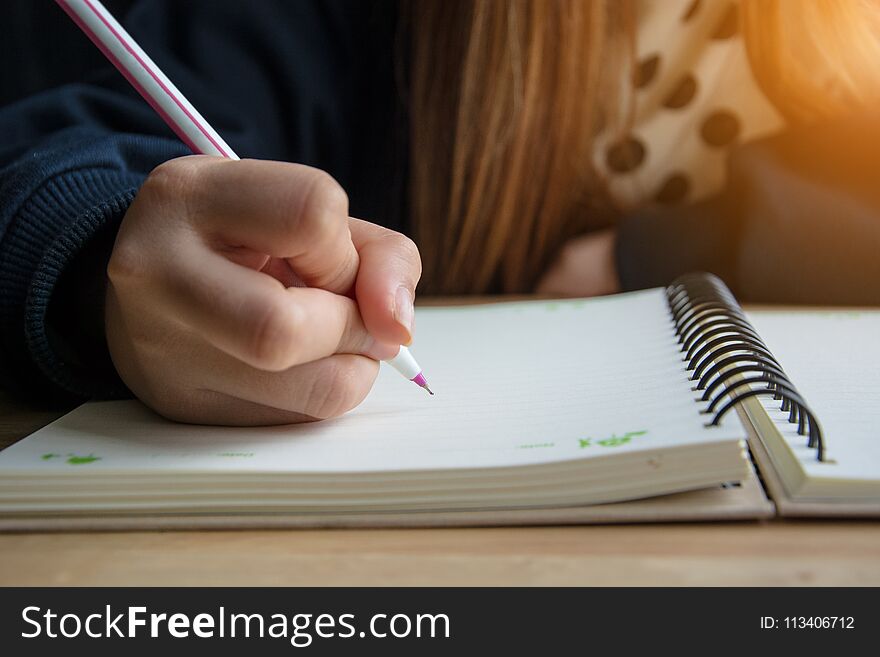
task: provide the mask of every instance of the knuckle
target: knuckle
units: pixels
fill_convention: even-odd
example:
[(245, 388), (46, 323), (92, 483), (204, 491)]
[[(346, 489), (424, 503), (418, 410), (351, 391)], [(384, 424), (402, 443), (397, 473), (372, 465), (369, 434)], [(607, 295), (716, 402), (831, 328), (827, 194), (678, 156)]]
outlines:
[(422, 269), (420, 254), (418, 247), (412, 239), (396, 232), (394, 236), (396, 250), (400, 253), (404, 260), (417, 266), (417, 271), (420, 276)]
[(328, 173), (322, 170), (314, 169), (309, 187), (305, 207), (317, 214), (328, 213), (347, 215), (349, 200), (344, 188)]
[(192, 188), (196, 177), (201, 168), (196, 162), (202, 158), (195, 156), (186, 156), (165, 161), (154, 168), (150, 173), (144, 183), (139, 194), (155, 195), (161, 198), (178, 196), (182, 189)]
[(342, 328), (337, 345), (337, 351), (350, 350), (358, 351), (367, 345), (369, 338), (366, 332), (358, 310), (356, 302), (352, 300), (345, 300), (345, 304), (349, 310), (343, 313), (340, 321)]
[(347, 227), (347, 220), (349, 202), (347, 194), (340, 184), (329, 174), (321, 170), (314, 169), (307, 190), (303, 198), (298, 219), (301, 228), (313, 239), (319, 240), (326, 237), (336, 237), (338, 232)]
[(404, 265), (404, 269), (413, 279), (414, 284), (418, 282), (422, 272), (422, 263), (419, 248), (413, 240), (404, 234), (391, 230), (382, 228), (377, 240), (379, 248), (384, 255), (382, 259), (391, 259)]
[(296, 364), (297, 353), (296, 348), (296, 336), (299, 323), (298, 315), (292, 305), (275, 300), (264, 304), (254, 318), (252, 334), (249, 341), (249, 355), (255, 366), (268, 371), (280, 371)]
[(195, 219), (199, 214), (200, 200), (211, 187), (210, 173), (218, 164), (213, 157), (201, 155), (190, 155), (169, 160), (160, 164), (151, 171), (138, 193), (138, 199), (142, 202), (146, 201), (159, 211), (173, 216), (179, 220), (181, 216)]
[(140, 249), (126, 239), (119, 239), (114, 247), (107, 265), (106, 274), (111, 283), (117, 286), (122, 285), (129, 281), (140, 278), (145, 271), (144, 256)]
[(357, 362), (352, 358), (337, 357), (327, 361), (311, 382), (307, 399), (305, 412), (310, 416), (320, 419), (326, 419), (338, 416), (349, 410), (359, 403), (364, 395), (364, 386), (361, 379), (363, 372), (361, 368), (357, 367)]

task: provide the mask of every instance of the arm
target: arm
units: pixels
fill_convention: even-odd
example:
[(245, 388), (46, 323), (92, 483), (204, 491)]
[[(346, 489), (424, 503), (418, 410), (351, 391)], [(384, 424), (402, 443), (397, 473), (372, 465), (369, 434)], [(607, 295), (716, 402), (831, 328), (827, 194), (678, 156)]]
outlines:
[[(65, 399), (124, 395), (126, 391), (112, 369), (104, 340), (102, 318), (104, 274), (119, 223), (150, 171), (161, 163), (189, 152), (53, 3), (14, 3), (11, 10), (19, 22), (5, 24), (14, 32), (47, 24), (48, 31), (34, 29), (17, 45), (28, 48), (0, 62), (21, 92), (43, 91), (0, 108), (0, 371), (8, 389)], [(349, 106), (342, 91), (350, 79), (345, 42), (350, 23), (346, 4), (264, 2), (256, 3), (152, 0), (132, 3), (123, 21), (165, 71), (242, 155), (294, 160), (331, 170), (345, 181), (346, 117), (338, 108)], [(58, 66), (66, 58), (79, 66)], [(4, 84), (7, 99), (16, 95)]]
[[(150, 249), (158, 234), (155, 213), (160, 204), (180, 206), (165, 233), (192, 226), (205, 215), (186, 205), (187, 197), (209, 205), (201, 185), (210, 185), (211, 177), (193, 176), (198, 185), (180, 188), (157, 182), (146, 191), (140, 187), (157, 165), (187, 152), (113, 70), (104, 84), (63, 86), (0, 111), (0, 136), (15, 135), (1, 155), (0, 188), (4, 189), (2, 213), (4, 275), (2, 349), (9, 386), (78, 397), (115, 395), (125, 391), (110, 365), (102, 322), (114, 328), (114, 362), (139, 395), (167, 372), (168, 363), (149, 362), (155, 371), (143, 382), (144, 359), (132, 351), (132, 323), (139, 330), (151, 310), (148, 291), (181, 293), (217, 273), (197, 270), (189, 279), (168, 280), (183, 240), (160, 252)], [(163, 2), (137, 3), (125, 23), (151, 55), (241, 154), (291, 159), (327, 168), (343, 181), (350, 172), (351, 144), (348, 140), (351, 81), (350, 33), (360, 3), (311, 3)], [(414, 287), (417, 277), (410, 244), (375, 227), (333, 232), (336, 236), (349, 235), (366, 271), (357, 279), (357, 290), (337, 290), (356, 296), (372, 333), (400, 344), (400, 325), (393, 319), (385, 288)], [(247, 201), (250, 188), (256, 193), (240, 211), (243, 225), (266, 216), (260, 209), (278, 193), (289, 200), (299, 198), (285, 183), (272, 189), (246, 184), (251, 168), (243, 164), (226, 183), (242, 183), (238, 197)], [(103, 311), (106, 266), (122, 218), (136, 237), (115, 242), (116, 279), (108, 297), (116, 304)], [(333, 412), (347, 410), (369, 387), (369, 376), (339, 389), (350, 393)], [(126, 265), (133, 251), (151, 259), (149, 268), (132, 278)], [(355, 317), (337, 348), (355, 349), (361, 318)], [(190, 331), (191, 355), (205, 348), (206, 337)], [(209, 251), (236, 261), (213, 234)], [(187, 373), (211, 375), (203, 357), (192, 364)], [(167, 305), (157, 304), (157, 323), (174, 320)], [(233, 335), (208, 345), (233, 353)], [(181, 419), (195, 417), (185, 403), (183, 408), (163, 409)], [(251, 236), (238, 236), (238, 245), (261, 240), (258, 221)], [(291, 411), (306, 415), (316, 406), (307, 399)], [(350, 305), (325, 303), (335, 322), (344, 317), (332, 309)], [(271, 274), (283, 280), (287, 270), (283, 259)], [(130, 317), (119, 336), (120, 304)], [(166, 386), (179, 392), (173, 399), (181, 402), (190, 388)], [(262, 418), (285, 416), (277, 409), (254, 414)], [(295, 185), (295, 170), (275, 167)], [(319, 349), (305, 352), (314, 359), (329, 348), (322, 342)], [(154, 324), (137, 337), (161, 335)], [(223, 327), (217, 322), (201, 327), (209, 332)], [(252, 276), (234, 268), (240, 282)], [(140, 201), (137, 213), (129, 208), (135, 196)], [(211, 165), (192, 165), (201, 172)]]

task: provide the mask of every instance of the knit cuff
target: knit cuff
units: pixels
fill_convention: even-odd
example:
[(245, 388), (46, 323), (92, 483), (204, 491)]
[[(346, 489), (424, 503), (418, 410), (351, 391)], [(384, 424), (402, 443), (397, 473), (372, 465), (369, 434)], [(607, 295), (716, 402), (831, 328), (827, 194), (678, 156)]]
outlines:
[[(24, 306), (24, 337), (30, 357), (45, 377), (65, 391), (78, 398), (111, 398), (126, 395), (126, 388), (113, 369), (103, 339), (98, 354), (76, 354), (76, 358), (65, 357), (80, 345), (71, 342), (62, 328), (61, 336), (53, 335), (48, 322), (50, 305), (54, 302), (59, 282), (75, 258), (103, 229), (115, 231), (143, 181), (143, 176), (109, 169), (91, 169), (66, 172), (51, 179), (34, 192), (21, 207), (15, 222), (17, 263), (12, 263), (12, 274), (29, 278)], [(79, 318), (71, 317), (60, 324), (67, 327), (75, 326)], [(26, 272), (27, 265), (37, 262), (36, 268)], [(93, 306), (102, 307), (102, 298)], [(64, 343), (65, 349), (59, 348), (59, 340)], [(74, 306), (74, 312), (83, 312)]]

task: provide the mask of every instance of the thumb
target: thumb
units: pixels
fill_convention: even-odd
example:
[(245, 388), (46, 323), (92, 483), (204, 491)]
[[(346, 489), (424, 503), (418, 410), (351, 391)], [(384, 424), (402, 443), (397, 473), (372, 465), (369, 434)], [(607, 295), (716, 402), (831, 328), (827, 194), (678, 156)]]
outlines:
[(418, 249), (412, 240), (401, 234), (358, 219), (350, 219), (349, 224), (353, 243), (359, 254), (360, 264), (355, 288), (356, 298), (365, 326), (371, 335), (379, 341), (398, 345), (411, 343), (414, 329), (414, 309), (415, 289), (421, 274), (421, 262)]

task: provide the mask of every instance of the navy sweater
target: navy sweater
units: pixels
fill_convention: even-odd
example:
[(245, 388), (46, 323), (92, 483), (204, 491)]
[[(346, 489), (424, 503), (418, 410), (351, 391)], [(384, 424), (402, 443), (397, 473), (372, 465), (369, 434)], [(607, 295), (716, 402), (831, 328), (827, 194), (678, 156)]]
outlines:
[[(189, 152), (52, 2), (13, 0), (0, 4), (0, 371), (11, 391), (38, 394), (43, 400), (117, 396), (126, 393), (109, 360), (102, 332), (103, 274), (118, 224), (147, 174), (159, 163)], [(329, 0), (143, 0), (106, 3), (156, 62), (241, 156), (302, 162), (329, 171), (348, 190), (353, 214), (406, 233), (406, 117), (394, 61), (400, 55), (395, 1)], [(732, 155), (728, 189), (716, 199), (682, 209), (640, 212), (620, 218), (617, 262), (625, 289), (664, 284), (680, 273), (696, 268), (718, 272), (745, 299), (768, 301), (880, 303), (880, 180), (880, 129), (874, 118), (852, 119), (833, 125), (813, 126), (740, 148)]]

